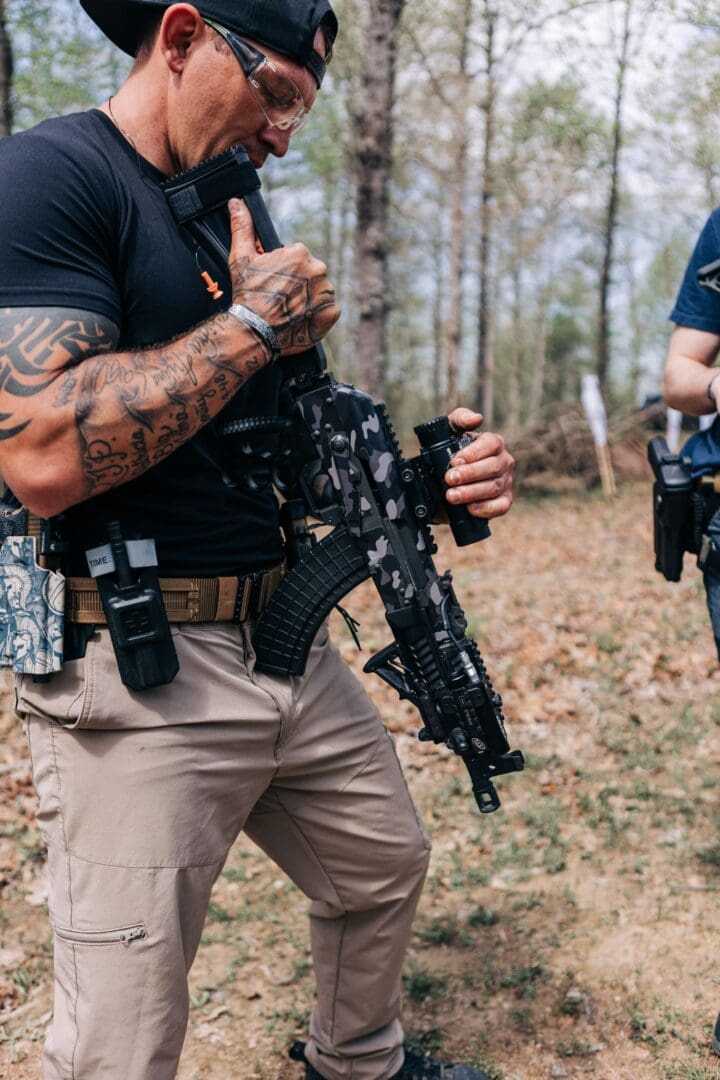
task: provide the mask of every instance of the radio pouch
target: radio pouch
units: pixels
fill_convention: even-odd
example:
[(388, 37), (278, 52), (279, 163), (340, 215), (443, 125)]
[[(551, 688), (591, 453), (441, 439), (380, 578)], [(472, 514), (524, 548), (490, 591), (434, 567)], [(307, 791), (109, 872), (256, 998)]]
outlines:
[(109, 544), (86, 552), (89, 569), (96, 581), (123, 684), (130, 689), (138, 691), (167, 684), (172, 681), (180, 668), (166, 613), (158, 576), (154, 540), (124, 541), (118, 521), (107, 524)]
[(682, 574), (684, 552), (693, 550), (694, 521), (693, 482), (689, 458), (671, 453), (664, 437), (658, 436), (651, 440), (648, 446), (648, 457), (655, 475), (653, 490), (653, 503), (655, 568), (669, 581), (679, 581)]
[(23, 535), (6, 535), (0, 551), (0, 667), (10, 669), (17, 674), (30, 675), (43, 679), (61, 670), (63, 663), (64, 598), (65, 579), (61, 574), (39, 566), (37, 560), (37, 543), (35, 537)]

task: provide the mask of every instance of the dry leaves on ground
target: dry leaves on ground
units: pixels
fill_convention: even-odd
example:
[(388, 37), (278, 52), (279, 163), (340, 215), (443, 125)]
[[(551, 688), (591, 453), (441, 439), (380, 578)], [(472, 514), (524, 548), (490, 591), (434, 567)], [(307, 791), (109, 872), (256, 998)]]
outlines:
[[(718, 1077), (708, 1045), (710, 1025), (720, 1004), (716, 956), (719, 938), (720, 845), (717, 838), (720, 734), (720, 677), (697, 572), (689, 562), (683, 582), (673, 587), (653, 572), (648, 486), (638, 484), (609, 505), (596, 495), (520, 502), (483, 545), (458, 550), (442, 535), (438, 564), (454, 570), (456, 587), (497, 688), (503, 693), (511, 740), (529, 759), (526, 773), (499, 780), (502, 811), (480, 818), (462, 765), (446, 751), (416, 743), (417, 714), (377, 679), (361, 675), (396, 737), (411, 788), (434, 843), (432, 862), (405, 971), (405, 1022), (412, 1041), (437, 1053), (481, 1064), (493, 1080), (596, 1077), (602, 1080), (700, 1080)], [(303, 897), (248, 841), (240, 839), (216, 887), (202, 946), (191, 976), (192, 1011), (180, 1079), (291, 1080), (299, 1071), (284, 1058), (288, 1042), (305, 1033), (313, 993)], [(44, 853), (36, 824), (22, 735), (8, 710), (1, 723), (5, 739), (0, 768), (0, 1073), (21, 1080), (39, 1075), (40, 1042), (51, 1004), (49, 933), (42, 903)], [(333, 633), (344, 656), (359, 673), (369, 654), (388, 642), (388, 630), (371, 586), (365, 584), (346, 603), (361, 625), (365, 652), (358, 656), (339, 619)]]

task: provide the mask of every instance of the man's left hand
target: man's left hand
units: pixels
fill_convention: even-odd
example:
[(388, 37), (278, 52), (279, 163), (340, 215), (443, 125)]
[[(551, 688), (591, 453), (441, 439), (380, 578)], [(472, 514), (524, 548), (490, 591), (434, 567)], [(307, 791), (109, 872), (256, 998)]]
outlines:
[[(468, 511), (472, 516), (491, 519), (506, 514), (512, 503), (512, 486), (515, 461), (506, 448), (502, 436), (486, 432), (476, 434), (473, 442), (455, 454), (445, 478), (449, 487), (447, 498), (450, 503), (457, 505), (465, 504)], [(449, 414), (450, 425), (459, 433), (474, 432), (483, 421), (482, 415), (460, 406)]]

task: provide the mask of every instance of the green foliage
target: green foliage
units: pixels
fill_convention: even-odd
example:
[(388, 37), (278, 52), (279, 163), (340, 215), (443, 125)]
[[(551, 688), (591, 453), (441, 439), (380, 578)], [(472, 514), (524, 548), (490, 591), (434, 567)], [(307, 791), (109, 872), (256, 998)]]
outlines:
[(417, 932), (423, 942), (433, 945), (455, 944), (461, 936), (461, 929), (457, 918), (453, 915), (435, 917), (429, 925), (420, 927)]
[(421, 1002), (427, 999), (443, 997), (447, 989), (448, 981), (446, 977), (438, 975), (428, 970), (413, 965), (409, 971), (403, 975), (403, 984), (406, 995), (414, 1002)]
[[(519, 0), (505, 0), (494, 15), (496, 82), (488, 81), (490, 6), (473, 5), (465, 79), (459, 54), (465, 7), (459, 0), (420, 0), (404, 9), (397, 61), (397, 99), (393, 114), (395, 149), (390, 188), (387, 395), (392, 401), (403, 437), (420, 418), (439, 412), (444, 402), (444, 369), (451, 286), (451, 212), (458, 133), (467, 137), (469, 173), (461, 182), (466, 225), (462, 282), (464, 290), (460, 371), (461, 397), (467, 401), (474, 391), (481, 211), (484, 181), (490, 179), (494, 234), (490, 273), (496, 372), (496, 419), (524, 427), (551, 416), (558, 402), (577, 402), (581, 374), (592, 367), (596, 328), (602, 193), (596, 179), (606, 171), (612, 97), (610, 52), (596, 51), (588, 65), (583, 7), (612, 9), (610, 0), (588, 5), (543, 0), (531, 10)], [(698, 225), (720, 197), (720, 147), (716, 127), (720, 88), (720, 47), (716, 36), (687, 34), (687, 50), (679, 48), (653, 8), (633, 63), (633, 116), (639, 118), (623, 149), (627, 186), (622, 192), (612, 296), (615, 403), (632, 404), (641, 389), (656, 390), (667, 333), (667, 315)], [(328, 263), (345, 316), (328, 341), (334, 370), (342, 377), (364, 381), (355, 364), (357, 319), (363, 302), (354, 283), (358, 111), (365, 65), (374, 61), (365, 51), (368, 0), (337, 0), (341, 29), (328, 77), (307, 128), (294, 142), (285, 162), (270, 161), (263, 172), (266, 189), (283, 237), (300, 239)], [(76, 0), (7, 0), (5, 7), (15, 58), (14, 106), (17, 131), (52, 115), (91, 107), (107, 98), (127, 74), (131, 62), (96, 31)], [(489, 90), (495, 92), (495, 142), (489, 179), (482, 171)], [(703, 78), (687, 79), (687, 70), (703, 72)]]
[(103, 37), (74, 0), (8, 0), (6, 5), (8, 25), (14, 52), (14, 105), (16, 130), (21, 130), (53, 115), (89, 108), (105, 99), (119, 83), (129, 68), (130, 62)]
[(500, 919), (500, 915), (495, 911), (487, 908), (482, 905), (478, 905), (468, 918), (469, 925), (475, 927), (480, 926), (487, 927), (492, 926), (498, 923)]

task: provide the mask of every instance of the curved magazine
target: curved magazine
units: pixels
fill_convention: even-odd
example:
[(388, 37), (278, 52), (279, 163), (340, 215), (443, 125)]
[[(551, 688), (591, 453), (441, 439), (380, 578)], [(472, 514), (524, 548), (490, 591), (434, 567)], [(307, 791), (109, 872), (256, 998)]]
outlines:
[(253, 640), (256, 656), (256, 669), (266, 673), (281, 675), (300, 675), (304, 673), (310, 648), (317, 632), (335, 605), (352, 589), (370, 576), (368, 564), (346, 527), (338, 526), (289, 572), (275, 592), (256, 625)]

